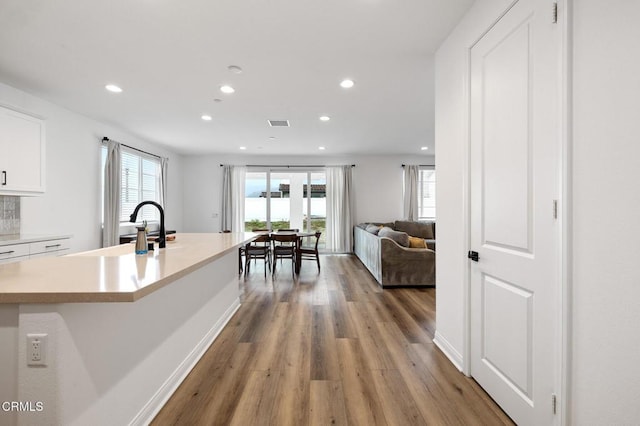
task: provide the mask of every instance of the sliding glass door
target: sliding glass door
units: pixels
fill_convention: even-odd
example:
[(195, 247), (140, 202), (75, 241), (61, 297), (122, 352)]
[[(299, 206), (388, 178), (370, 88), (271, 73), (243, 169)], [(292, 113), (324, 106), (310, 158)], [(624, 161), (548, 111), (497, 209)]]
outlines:
[(320, 245), (324, 246), (326, 223), (326, 176), (324, 171), (298, 170), (270, 170), (266, 171), (251, 171), (246, 173), (245, 202), (245, 230), (250, 231), (256, 229), (297, 229), (307, 232), (322, 232)]
[(268, 172), (251, 172), (247, 171), (245, 179), (245, 231), (251, 231), (257, 229), (269, 229), (268, 224), (268, 206), (267, 202)]

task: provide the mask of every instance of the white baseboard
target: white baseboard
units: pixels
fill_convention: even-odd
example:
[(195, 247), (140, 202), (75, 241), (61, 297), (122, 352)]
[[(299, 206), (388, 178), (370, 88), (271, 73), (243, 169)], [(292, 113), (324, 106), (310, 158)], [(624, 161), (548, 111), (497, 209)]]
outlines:
[(436, 330), (433, 341), (436, 346), (441, 350), (458, 370), (462, 372), (463, 360), (461, 354)]
[(240, 302), (237, 298), (233, 303), (221, 317), (212, 327), (164, 383), (130, 423), (131, 426), (144, 425), (148, 425), (158, 413), (180, 385), (218, 336), (222, 330), (231, 319), (240, 306)]

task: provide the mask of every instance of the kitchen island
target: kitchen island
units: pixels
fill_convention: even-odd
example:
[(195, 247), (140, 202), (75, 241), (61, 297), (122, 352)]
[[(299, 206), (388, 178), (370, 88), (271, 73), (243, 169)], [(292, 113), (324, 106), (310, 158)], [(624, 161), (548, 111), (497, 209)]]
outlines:
[[(0, 424), (37, 424), (145, 424), (149, 422), (203, 354), (240, 305), (238, 281), (237, 248), (256, 237), (253, 233), (216, 234), (177, 234), (175, 242), (168, 242), (166, 249), (152, 251), (145, 255), (134, 255), (134, 245), (129, 244), (56, 258), (37, 259), (0, 266), (0, 337), (5, 352), (12, 348), (17, 354), (0, 368), (0, 400), (16, 401), (34, 410), (0, 411)], [(46, 335), (44, 366), (28, 366), (27, 338), (29, 334)]]

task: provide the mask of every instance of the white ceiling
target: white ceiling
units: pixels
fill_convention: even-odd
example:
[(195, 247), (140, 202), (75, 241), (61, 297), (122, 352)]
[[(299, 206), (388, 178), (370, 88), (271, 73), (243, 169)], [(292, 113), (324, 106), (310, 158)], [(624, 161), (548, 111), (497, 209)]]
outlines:
[[(141, 138), (168, 146), (181, 153), (222, 153), (324, 155), (362, 153), (433, 154), (434, 115), (433, 54), (474, 0), (107, 0), (0, 0), (0, 81), (93, 118), (118, 126)], [(290, 119), (291, 128), (269, 128), (267, 119)], [(107, 92), (103, 86), (113, 82), (125, 90), (120, 95)], [(339, 81), (351, 77), (357, 84), (350, 90), (341, 89)], [(237, 91), (229, 96), (218, 91), (221, 84), (231, 84)], [(243, 72), (237, 75), (226, 69), (230, 65), (242, 66)], [(200, 117), (204, 112), (213, 116), (213, 120), (205, 123)], [(330, 115), (330, 122), (319, 122), (319, 115)]]

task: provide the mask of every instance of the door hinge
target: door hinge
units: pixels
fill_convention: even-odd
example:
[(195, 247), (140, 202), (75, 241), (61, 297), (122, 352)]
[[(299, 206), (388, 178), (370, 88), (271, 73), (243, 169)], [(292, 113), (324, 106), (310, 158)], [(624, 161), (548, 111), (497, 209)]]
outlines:
[(558, 218), (558, 202), (557, 200), (553, 200), (553, 218), (556, 219)]
[(553, 414), (556, 414), (557, 412), (557, 398), (556, 394), (552, 394), (551, 400), (552, 404), (552, 408)]
[(554, 2), (552, 8), (552, 23), (557, 23), (558, 21), (558, 3), (556, 2)]

